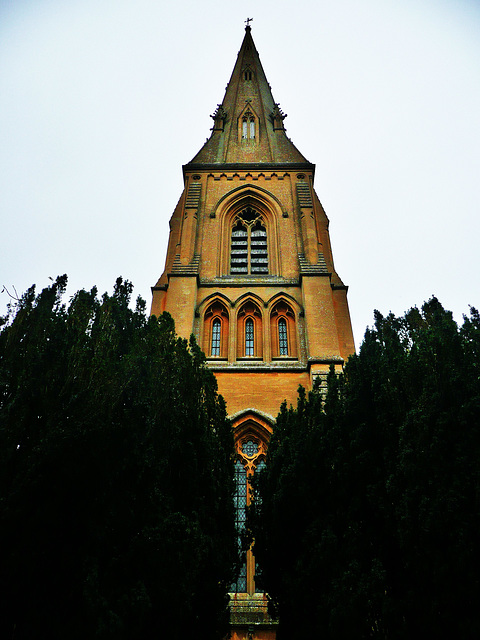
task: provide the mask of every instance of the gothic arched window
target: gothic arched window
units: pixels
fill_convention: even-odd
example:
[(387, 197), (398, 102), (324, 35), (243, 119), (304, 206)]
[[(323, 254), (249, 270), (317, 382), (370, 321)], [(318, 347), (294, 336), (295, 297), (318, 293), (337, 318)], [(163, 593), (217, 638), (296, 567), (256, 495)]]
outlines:
[(235, 217), (232, 229), (231, 239), (230, 270), (231, 274), (268, 274), (269, 270), (268, 252), (267, 231), (266, 226), (261, 215), (251, 208), (248, 207)]
[(230, 587), (231, 592), (242, 593), (251, 593), (260, 591), (255, 582), (256, 564), (251, 549), (246, 551), (242, 550), (242, 535), (245, 529), (246, 519), (246, 510), (252, 499), (252, 493), (250, 482), (254, 474), (259, 472), (265, 467), (266, 443), (254, 433), (247, 433), (236, 443), (237, 459), (235, 466), (235, 474), (236, 488), (234, 496), (235, 516), (239, 547), (241, 555), (241, 566), (236, 580)]
[(249, 110), (244, 113), (242, 117), (242, 133), (241, 137), (245, 140), (254, 140), (256, 136), (256, 124), (255, 117), (252, 112)]
[(248, 485), (247, 480), (247, 471), (241, 461), (237, 460), (235, 467), (235, 489), (234, 498), (235, 522), (238, 538), (238, 545), (241, 556), (241, 564), (237, 578), (230, 588), (231, 592), (238, 592), (243, 593), (247, 591), (247, 556), (246, 552), (242, 550), (242, 541), (241, 536), (245, 529), (246, 518), (247, 496)]
[(211, 352), (211, 356), (220, 356), (221, 332), (221, 321), (217, 318), (215, 318), (212, 323), (212, 329)]
[(224, 304), (217, 300), (211, 304), (205, 312), (204, 321), (204, 332), (202, 344), (204, 352), (207, 354), (207, 357), (219, 358), (227, 358), (228, 353), (228, 336), (229, 318), (227, 310)]
[(241, 307), (237, 317), (237, 357), (262, 357), (262, 317), (259, 308), (255, 303), (248, 301)]
[(281, 317), (278, 322), (278, 329), (279, 349), (279, 353), (282, 357), (282, 355), (288, 355), (288, 343), (287, 324), (285, 318)]
[(296, 336), (295, 315), (289, 304), (283, 300), (279, 300), (272, 309), (270, 323), (271, 341), (272, 357), (284, 357), (286, 356), (297, 357), (297, 343)]
[(252, 318), (247, 318), (245, 322), (245, 356), (254, 356), (254, 323)]

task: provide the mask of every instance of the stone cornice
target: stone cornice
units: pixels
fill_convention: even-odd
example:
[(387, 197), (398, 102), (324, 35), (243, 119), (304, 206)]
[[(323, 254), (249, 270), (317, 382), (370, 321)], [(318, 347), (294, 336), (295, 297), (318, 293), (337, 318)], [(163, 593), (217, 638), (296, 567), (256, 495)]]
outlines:
[(289, 279), (278, 276), (263, 276), (253, 277), (251, 276), (245, 277), (239, 276), (221, 276), (211, 279), (206, 279), (200, 278), (199, 282), (199, 286), (204, 287), (221, 287), (225, 286), (232, 287), (253, 287), (266, 286), (283, 287), (300, 286), (300, 281), (296, 278)]
[(183, 175), (185, 179), (186, 172), (213, 172), (217, 173), (231, 171), (241, 172), (252, 171), (272, 171), (276, 172), (283, 171), (310, 171), (315, 175), (315, 165), (311, 163), (262, 163), (257, 163), (189, 163), (182, 166)]

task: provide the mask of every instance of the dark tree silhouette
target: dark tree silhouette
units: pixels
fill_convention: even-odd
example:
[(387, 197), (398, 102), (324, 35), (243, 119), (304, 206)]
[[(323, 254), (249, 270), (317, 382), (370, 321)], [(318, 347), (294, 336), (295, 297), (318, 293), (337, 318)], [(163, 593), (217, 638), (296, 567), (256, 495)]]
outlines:
[(9, 639), (82, 638), (122, 639), (207, 637), (220, 638), (226, 633), (228, 618), (228, 586), (232, 580), (236, 554), (233, 503), (233, 440), (223, 401), (217, 394), (214, 376), (204, 367), (204, 357), (192, 340), (189, 345), (176, 337), (171, 316), (145, 317), (145, 305), (140, 299), (134, 311), (129, 307), (132, 285), (118, 278), (113, 294), (98, 298), (96, 290), (77, 292), (66, 306), (61, 303), (67, 280), (65, 276), (37, 295), (32, 287), (13, 308), (0, 334), (0, 637)]
[(301, 391), (296, 409), (283, 406), (269, 448), (266, 469), (259, 478), (257, 504), (251, 517), (257, 561), (261, 564), (264, 586), (280, 619), (279, 640), (290, 637), (357, 638), (480, 638), (480, 544), (480, 317), (475, 308), (460, 328), (434, 297), (419, 310), (414, 308), (402, 317), (375, 315), (375, 328), (367, 331), (358, 355), (348, 360), (344, 376), (337, 377), (331, 371), (327, 398), (318, 389), (307, 396)]

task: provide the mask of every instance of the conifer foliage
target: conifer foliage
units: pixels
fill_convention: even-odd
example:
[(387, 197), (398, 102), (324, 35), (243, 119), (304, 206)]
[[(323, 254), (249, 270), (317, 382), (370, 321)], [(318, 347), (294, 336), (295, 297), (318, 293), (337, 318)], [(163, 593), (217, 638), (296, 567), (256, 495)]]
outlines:
[(280, 619), (278, 638), (327, 638), (480, 638), (480, 319), (475, 308), (460, 328), (434, 297), (419, 310), (414, 308), (402, 317), (375, 315), (375, 328), (368, 330), (358, 355), (350, 359), (341, 378), (331, 373), (326, 401), (318, 390), (307, 396), (301, 391), (296, 409), (283, 406), (269, 447), (266, 469), (259, 478), (257, 507), (253, 514), (254, 551), (263, 571), (264, 588), (269, 592)]
[(222, 398), (217, 395), (215, 378), (204, 366), (204, 357), (193, 341), (189, 344), (175, 337), (173, 321), (168, 315), (147, 318), (141, 299), (134, 310), (129, 307), (132, 285), (118, 278), (112, 295), (97, 296), (96, 290), (77, 292), (66, 306), (61, 303), (67, 280), (64, 275), (37, 296), (33, 287), (22, 297), (0, 335), (0, 637), (16, 640), (42, 638), (103, 639), (223, 637), (228, 619), (228, 591), (236, 556), (233, 508), (233, 441)]

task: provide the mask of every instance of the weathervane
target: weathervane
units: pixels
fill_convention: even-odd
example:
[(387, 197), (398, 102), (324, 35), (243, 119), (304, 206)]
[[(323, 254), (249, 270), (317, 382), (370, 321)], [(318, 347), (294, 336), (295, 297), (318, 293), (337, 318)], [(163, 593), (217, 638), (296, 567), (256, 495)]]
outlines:
[(245, 21), (245, 22), (248, 28), (249, 26), (250, 28), (250, 22), (253, 21), (253, 18), (247, 18)]

